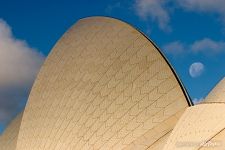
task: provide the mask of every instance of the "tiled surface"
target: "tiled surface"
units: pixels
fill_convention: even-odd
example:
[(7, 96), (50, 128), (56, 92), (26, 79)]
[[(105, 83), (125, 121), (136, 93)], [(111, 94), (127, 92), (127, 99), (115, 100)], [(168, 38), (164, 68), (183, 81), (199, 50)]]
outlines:
[[(142, 35), (132, 27), (120, 21), (113, 19), (101, 17), (95, 17), (81, 20), (67, 32), (64, 35), (55, 46), (41, 69), (33, 87), (24, 114), (18, 139), (17, 150), (46, 150), (105, 149), (122, 149), (133, 145), (138, 146), (145, 142), (147, 137), (150, 142), (145, 144), (145, 148), (149, 148), (162, 139), (166, 138), (176, 122), (179, 115), (188, 105), (185, 97), (175, 77), (166, 62), (153, 45)], [(151, 134), (159, 133), (157, 138)]]
[(222, 130), (218, 133), (212, 138), (208, 141), (200, 148), (198, 149), (201, 150), (225, 150), (225, 131), (224, 129)]
[[(163, 148), (165, 145), (165, 144), (169, 137), (171, 132), (168, 132), (168, 133), (163, 136), (163, 137), (159, 139), (154, 143), (147, 148), (147, 150), (163, 150)], [(136, 150), (138, 150), (137, 148)]]
[(168, 136), (169, 135), (176, 124), (178, 120), (183, 113), (183, 109), (182, 111), (180, 111), (174, 115), (165, 120), (159, 124), (155, 127), (149, 130), (144, 134), (136, 139), (124, 149), (130, 150), (131, 149), (135, 150), (138, 149), (138, 150), (143, 149), (160, 149), (165, 143)]
[(210, 140), (220, 133), (220, 132), (224, 130), (225, 124), (225, 104), (223, 103), (213, 103), (209, 104), (201, 104), (187, 108), (186, 110), (180, 119), (169, 137), (167, 141), (167, 143), (164, 148), (164, 150), (197, 150), (203, 147), (204, 143)]
[(22, 118), (22, 113), (21, 113), (17, 115), (15, 119), (11, 121), (7, 128), (5, 130), (1, 136), (0, 134), (0, 150), (14, 150), (16, 149), (16, 145), (19, 131), (20, 125)]

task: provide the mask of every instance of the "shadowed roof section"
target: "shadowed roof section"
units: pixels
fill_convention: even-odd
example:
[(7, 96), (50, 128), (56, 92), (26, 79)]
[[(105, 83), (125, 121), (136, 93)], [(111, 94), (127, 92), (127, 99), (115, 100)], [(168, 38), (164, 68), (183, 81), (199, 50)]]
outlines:
[(68, 30), (56, 44), (42, 67), (40, 72), (34, 84), (25, 109), (17, 146), (17, 150), (29, 150), (31, 147), (38, 150), (77, 149), (151, 149), (150, 147), (158, 148), (164, 146), (165, 141), (183, 112), (191, 103), (189, 98), (186, 92), (178, 78), (166, 59), (155, 45), (141, 33), (126, 23), (113, 18), (101, 17), (92, 17), (79, 20), (73, 27)]
[(5, 130), (1, 136), (0, 134), (0, 150), (15, 150), (16, 148), (17, 140), (19, 132), (19, 130), (22, 118), (22, 112), (20, 113), (13, 119)]

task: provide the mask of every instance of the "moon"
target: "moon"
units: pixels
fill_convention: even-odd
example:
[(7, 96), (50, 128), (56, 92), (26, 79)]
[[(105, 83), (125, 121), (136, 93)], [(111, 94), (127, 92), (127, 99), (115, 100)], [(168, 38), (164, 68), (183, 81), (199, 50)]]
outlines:
[(200, 62), (196, 62), (192, 64), (191, 65), (189, 68), (189, 73), (191, 77), (195, 78), (201, 76), (204, 71), (204, 67), (205, 68), (203, 64)]

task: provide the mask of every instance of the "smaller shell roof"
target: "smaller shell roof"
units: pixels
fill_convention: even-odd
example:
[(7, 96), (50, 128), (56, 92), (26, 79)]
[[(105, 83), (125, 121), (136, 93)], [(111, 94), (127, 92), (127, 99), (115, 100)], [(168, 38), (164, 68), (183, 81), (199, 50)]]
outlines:
[[(202, 150), (201, 148), (207, 147), (207, 148), (215, 150), (215, 147), (211, 147), (204, 146), (204, 143), (207, 142), (215, 137), (221, 133), (221, 131), (224, 131), (225, 123), (225, 113), (224, 104), (221, 104), (216, 103), (212, 104), (201, 104), (190, 107), (186, 109), (186, 110), (180, 118), (172, 132), (169, 137), (165, 146), (163, 150)], [(221, 150), (222, 150), (221, 146), (219, 145), (218, 145), (220, 149)], [(216, 141), (214, 142), (219, 142), (221, 143), (223, 141)], [(223, 136), (224, 132), (220, 136), (224, 137)], [(217, 139), (219, 138), (218, 136)]]

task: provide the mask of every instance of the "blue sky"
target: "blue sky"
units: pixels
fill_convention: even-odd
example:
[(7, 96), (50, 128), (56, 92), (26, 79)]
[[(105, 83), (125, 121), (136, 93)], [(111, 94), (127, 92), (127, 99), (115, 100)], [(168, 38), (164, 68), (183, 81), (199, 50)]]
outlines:
[(47, 56), (53, 46), (66, 30), (81, 18), (91, 16), (109, 16), (117, 18), (127, 22), (139, 29), (152, 39), (160, 48), (172, 64), (182, 81), (192, 99), (196, 101), (203, 99), (219, 80), (223, 78), (225, 74), (225, 11), (225, 0), (124, 0), (120, 1), (112, 0), (105, 1), (105, 0), (92, 1), (84, 0), (51, 0), (47, 1), (41, 0), (37, 1), (27, 0), (8, 0), (0, 2), (0, 100), (0, 133), (4, 129), (5, 125), (20, 111), (22, 110), (25, 104), (34, 79), (42, 63)]

